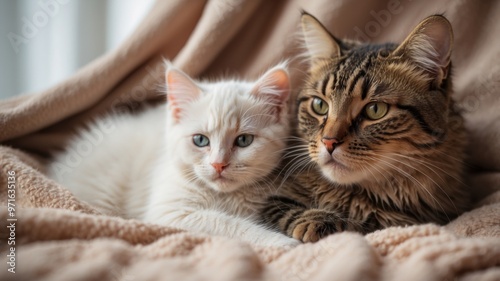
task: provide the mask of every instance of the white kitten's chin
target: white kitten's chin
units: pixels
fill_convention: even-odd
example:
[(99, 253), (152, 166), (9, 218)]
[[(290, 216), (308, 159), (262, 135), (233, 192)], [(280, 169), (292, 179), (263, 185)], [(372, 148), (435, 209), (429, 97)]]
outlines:
[(208, 181), (207, 184), (208, 186), (218, 192), (229, 193), (237, 190), (241, 188), (242, 184), (236, 181), (225, 178), (220, 178), (214, 181)]
[(241, 181), (233, 179), (227, 171), (224, 171), (220, 177), (215, 171), (206, 172), (208, 171), (204, 170), (208, 168), (203, 167), (199, 170), (195, 170), (197, 178), (201, 180), (204, 184), (206, 186), (218, 192), (231, 192), (236, 190), (242, 186)]

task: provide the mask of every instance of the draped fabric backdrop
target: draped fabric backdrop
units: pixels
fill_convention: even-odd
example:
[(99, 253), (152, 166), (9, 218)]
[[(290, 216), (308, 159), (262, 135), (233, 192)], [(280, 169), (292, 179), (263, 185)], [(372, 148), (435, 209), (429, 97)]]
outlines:
[[(55, 86), (31, 95), (24, 95), (0, 101), (0, 201), (6, 205), (8, 172), (16, 171), (16, 202), (18, 223), (16, 227), (17, 251), (20, 266), (15, 276), (19, 280), (109, 280), (157, 280), (163, 277), (178, 280), (192, 279), (219, 280), (500, 280), (500, 47), (500, 1), (445, 0), (441, 1), (384, 0), (372, 1), (350, 0), (301, 0), (279, 1), (251, 0), (158, 0), (133, 34), (117, 47), (80, 69), (77, 73)], [(306, 68), (296, 56), (300, 53), (298, 25), (301, 8), (315, 15), (337, 36), (377, 42), (393, 41), (400, 42), (419, 21), (431, 14), (442, 13), (452, 22), (455, 34), (453, 61), (454, 98), (465, 117), (469, 132), (468, 163), (471, 172), (467, 179), (476, 207), (445, 226), (427, 225), (387, 229), (364, 236), (353, 233), (336, 234), (315, 244), (302, 245), (293, 249), (263, 249), (234, 240), (178, 231), (173, 229), (100, 215), (91, 207), (73, 197), (67, 190), (44, 175), (46, 162), (51, 152), (63, 148), (67, 141), (82, 124), (107, 112), (134, 111), (143, 104), (164, 102), (165, 97), (157, 92), (164, 83), (162, 59), (166, 58), (194, 77), (207, 78), (225, 75), (254, 78), (270, 65), (287, 58), (292, 60), (291, 74), (295, 92), (301, 86)], [(9, 215), (8, 210), (0, 209), (0, 220), (4, 225)], [(81, 151), (81, 158), (90, 153), (93, 145), (100, 145), (97, 141)], [(78, 158), (65, 163), (69, 169), (78, 167)], [(14, 278), (8, 271), (0, 271), (1, 279)], [(2, 247), (2, 261), (4, 265), (8, 251)]]
[(4, 99), (17, 94), (40, 91), (61, 81), (75, 72), (80, 68), (102, 54), (115, 48), (132, 32), (149, 10), (154, 2), (153, 0), (17, 0), (2, 0), (0, 6), (0, 98)]

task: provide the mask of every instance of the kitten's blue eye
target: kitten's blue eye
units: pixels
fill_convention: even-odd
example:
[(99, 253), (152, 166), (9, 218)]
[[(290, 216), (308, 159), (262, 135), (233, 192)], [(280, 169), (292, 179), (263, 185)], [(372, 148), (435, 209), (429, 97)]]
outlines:
[(197, 134), (193, 136), (193, 142), (196, 146), (200, 147), (204, 147), (209, 145), (210, 141), (209, 141), (208, 137), (205, 136), (200, 134)]
[(249, 134), (243, 134), (239, 136), (238, 136), (235, 141), (235, 145), (241, 147), (246, 147), (250, 145), (253, 142), (254, 136)]

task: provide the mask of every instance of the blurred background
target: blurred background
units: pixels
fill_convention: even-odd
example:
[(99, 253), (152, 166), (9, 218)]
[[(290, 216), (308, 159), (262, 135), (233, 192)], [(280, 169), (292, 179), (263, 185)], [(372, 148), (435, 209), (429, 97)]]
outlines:
[(130, 35), (152, 6), (155, 0), (0, 0), (0, 100), (20, 94), (26, 94), (43, 90), (63, 80), (94, 59), (108, 51), (115, 48)]

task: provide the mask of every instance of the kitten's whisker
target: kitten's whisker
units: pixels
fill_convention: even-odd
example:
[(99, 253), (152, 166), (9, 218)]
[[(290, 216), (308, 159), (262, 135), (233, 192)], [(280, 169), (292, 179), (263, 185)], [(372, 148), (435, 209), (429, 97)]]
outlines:
[[(299, 153), (295, 153), (297, 154), (294, 154), (293, 158), (289, 159), (285, 165), (282, 168), (278, 176), (280, 176), (282, 171), (288, 171), (285, 173), (289, 175), (291, 170), (292, 170), (293, 173), (292, 167), (295, 165), (298, 165), (304, 161), (311, 161), (307, 156), (307, 154), (305, 153), (303, 154)], [(295, 160), (300, 159), (297, 161)], [(284, 177), (287, 178), (288, 176)]]
[[(295, 165), (290, 166), (286, 172), (283, 179), (281, 185), (280, 183), (280, 188), (284, 183), (292, 174), (296, 172), (296, 170), (302, 167), (300, 171), (297, 173), (302, 173), (303, 171), (307, 166), (308, 165), (313, 163), (308, 157), (304, 157), (306, 158), (301, 159), (295, 163)], [(286, 167), (282, 168), (285, 169), (285, 168)], [(280, 174), (281, 176), (281, 171)]]
[(307, 155), (307, 151), (304, 151), (296, 150), (294, 151), (290, 151), (284, 154), (283, 154), (282, 158), (284, 159), (288, 159), (298, 155)]

